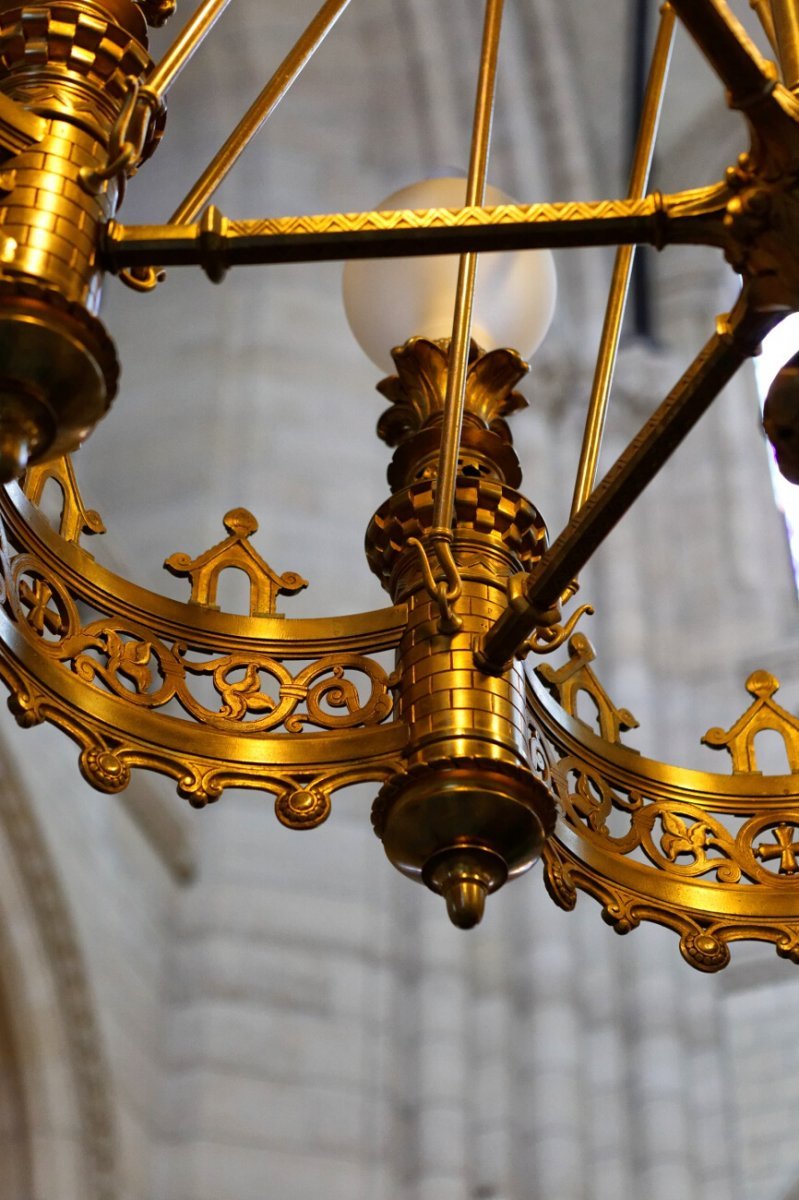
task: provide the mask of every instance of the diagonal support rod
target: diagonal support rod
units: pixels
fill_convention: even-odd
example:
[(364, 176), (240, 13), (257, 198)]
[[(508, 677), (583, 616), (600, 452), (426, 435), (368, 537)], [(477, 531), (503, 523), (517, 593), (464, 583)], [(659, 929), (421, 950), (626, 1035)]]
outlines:
[(745, 291), (730, 316), (718, 319), (716, 331), (676, 385), (611, 468), (579, 513), (572, 519), (513, 596), (510, 605), (490, 629), (475, 656), (479, 668), (494, 675), (502, 672), (541, 622), (546, 610), (557, 604), (565, 589), (698, 421), (744, 360), (755, 353), (763, 336), (782, 319), (786, 312), (762, 311), (750, 307)]
[(291, 50), (170, 219), (170, 223), (180, 224), (194, 220), (232, 168), (246, 147), (275, 109), (347, 7), (351, 0), (326, 0), (319, 11)]
[(781, 68), (783, 81), (786, 87), (794, 91), (799, 85), (799, 0), (771, 0), (771, 7), (774, 29), (774, 37)]
[[(182, 225), (195, 220), (263, 125), (272, 114), (350, 3), (350, 0), (325, 0), (321, 8), (170, 218), (169, 225)], [(157, 101), (226, 6), (228, 0), (207, 0), (148, 82), (147, 92)], [(120, 273), (124, 282), (138, 292), (151, 291), (161, 279), (160, 267), (174, 264), (149, 257), (145, 262), (120, 264)], [(224, 269), (216, 275), (221, 278)]]
[(771, 0), (749, 0), (750, 6), (755, 13), (774, 53), (778, 53), (775, 28), (771, 5)]
[(217, 21), (229, 4), (231, 0), (204, 0), (173, 44), (146, 80), (147, 89), (157, 104), (162, 104), (169, 90), (200, 45), (212, 30)]
[(672, 6), (727, 90), (729, 103), (732, 108), (746, 109), (772, 91), (775, 81), (773, 65), (764, 59), (742, 26), (732, 14), (724, 0), (671, 0)]

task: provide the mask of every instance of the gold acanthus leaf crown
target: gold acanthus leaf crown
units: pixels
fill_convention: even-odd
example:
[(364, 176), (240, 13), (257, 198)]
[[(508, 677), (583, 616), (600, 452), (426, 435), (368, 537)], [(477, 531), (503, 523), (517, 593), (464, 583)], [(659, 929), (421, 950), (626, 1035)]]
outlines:
[[(449, 339), (433, 341), (422, 337), (415, 337), (391, 351), (398, 373), (380, 382), (377, 389), (393, 405), (380, 416), (377, 429), (379, 437), (391, 447), (398, 446), (417, 433), (426, 425), (443, 417), (449, 367)], [(529, 371), (528, 363), (515, 350), (501, 349), (484, 352), (473, 339), (470, 345), (465, 402), (465, 420), (477, 421), (509, 443), (511, 438), (504, 418), (528, 406), (527, 400), (513, 389)]]

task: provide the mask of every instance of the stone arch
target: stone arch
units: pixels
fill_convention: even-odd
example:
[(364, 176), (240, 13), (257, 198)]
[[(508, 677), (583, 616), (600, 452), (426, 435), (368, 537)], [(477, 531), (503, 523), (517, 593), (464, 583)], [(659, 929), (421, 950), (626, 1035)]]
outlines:
[[(111, 1094), (93, 1003), (69, 907), (40, 828), (24, 790), (8, 764), (0, 756), (0, 1062), (5, 1048), (13, 1068), (12, 1086), (23, 1109), (7, 1119), (17, 1139), (17, 1172), (29, 1172), (28, 1186), (15, 1194), (50, 1200), (113, 1200), (117, 1197)], [(0, 1109), (0, 1139), (3, 1129)]]

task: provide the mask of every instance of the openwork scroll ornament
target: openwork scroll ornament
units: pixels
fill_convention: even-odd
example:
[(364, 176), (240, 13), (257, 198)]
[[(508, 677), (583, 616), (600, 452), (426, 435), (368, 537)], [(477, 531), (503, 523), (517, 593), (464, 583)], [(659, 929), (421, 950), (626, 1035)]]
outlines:
[[(152, 631), (128, 621), (103, 618), (82, 625), (73, 597), (43, 564), (28, 554), (13, 558), (7, 603), (24, 637), (35, 639), (38, 649), (81, 679), (131, 705), (156, 710), (175, 700), (193, 720), (220, 730), (253, 734), (281, 729), (295, 734), (307, 727), (331, 730), (379, 724), (391, 713), (392, 705), (388, 676), (379, 663), (358, 654), (335, 653), (321, 657), (294, 673), (279, 659), (255, 652), (230, 654), (201, 659), (183, 643), (168, 644)], [(193, 680), (210, 679), (217, 702), (213, 708), (193, 691)]]
[[(553, 772), (562, 814), (554, 837), (544, 846), (545, 883), (558, 906), (573, 909), (580, 889), (599, 900), (603, 917), (618, 933), (628, 933), (645, 920), (653, 920), (679, 932), (682, 957), (700, 971), (718, 971), (730, 961), (729, 943), (742, 937), (771, 941), (781, 956), (799, 962), (799, 895), (796, 881), (799, 864), (799, 811), (795, 804), (798, 792), (756, 772), (752, 740), (760, 728), (779, 729), (788, 738), (795, 735), (796, 720), (772, 701), (778, 682), (765, 672), (754, 672), (746, 685), (757, 700), (727, 734), (719, 730), (703, 739), (730, 750), (741, 769), (731, 776), (711, 775), (654, 762), (615, 741), (583, 732), (572, 714), (563, 714), (535, 683), (542, 669), (530, 675), (530, 704), (554, 763)], [(577, 656), (560, 671), (547, 670), (547, 684), (573, 682), (580, 678)], [(563, 696), (573, 713), (575, 688)]]
[[(367, 779), (379, 783), (396, 770), (404, 731), (390, 722), (393, 711), (392, 679), (374, 655), (396, 646), (402, 627), (402, 609), (337, 619), (335, 634), (326, 623), (225, 615), (209, 604), (186, 606), (142, 591), (107, 573), (77, 543), (86, 514), (71, 471), (65, 468), (56, 481), (64, 485), (60, 527), (75, 541), (72, 567), (52, 552), (64, 543), (43, 517), (30, 508), (21, 522), (7, 494), (0, 497), (4, 518), (0, 528), (0, 624), (6, 649), (0, 660), (0, 674), (12, 693), (8, 703), (19, 724), (30, 727), (46, 718), (64, 727), (81, 746), (80, 771), (91, 785), (110, 794), (126, 788), (133, 768), (145, 766), (173, 777), (179, 793), (197, 807), (217, 799), (227, 787), (254, 787), (273, 793), (278, 820), (294, 829), (312, 829), (327, 817), (333, 791)], [(212, 575), (246, 554), (255, 595), (263, 596), (263, 578), (253, 579), (262, 562), (245, 543), (255, 524), (236, 512), (227, 516), (231, 537), (199, 562), (200, 586), (211, 599)], [(28, 485), (40, 492), (45, 474)], [(26, 506), (24, 496), (16, 492), (15, 503)], [(280, 578), (288, 586), (300, 577)]]
[[(39, 0), (34, 4), (0, 4), (0, 226), (0, 293), (3, 329), (0, 478), (14, 480), (26, 465), (81, 444), (117, 392), (118, 363), (111, 341), (95, 316), (106, 271), (145, 269), (139, 285), (149, 287), (161, 266), (199, 265), (217, 282), (229, 267), (259, 262), (564, 246), (678, 242), (715, 247), (744, 278), (738, 301), (598, 485), (579, 472), (574, 516), (550, 546), (538, 511), (516, 491), (522, 477), (505, 418), (524, 404), (514, 390), (525, 366), (513, 350), (468, 355), (470, 288), (459, 287), (452, 352), (418, 338), (399, 351), (379, 432), (396, 450), (389, 473), (392, 495), (369, 526), (369, 560), (396, 603), (381, 613), (294, 623), (276, 617), (276, 599), (306, 586), (299, 574), (275, 572), (250, 543), (258, 523), (244, 508), (225, 515), (226, 539), (197, 557), (174, 553), (165, 565), (192, 585), (186, 606), (115, 579), (79, 548), (80, 537), (101, 527), (80, 502), (68, 464), (27, 479), (30, 498), (52, 477), (64, 493), (59, 538), (49, 536), (21, 494), (0, 500), (5, 524), (0, 559), (0, 672), (20, 724), (55, 721), (80, 745), (84, 776), (106, 792), (121, 789), (135, 766), (164, 772), (194, 804), (208, 803), (229, 787), (262, 788), (275, 796), (278, 818), (293, 828), (311, 828), (326, 817), (334, 789), (362, 780), (390, 781), (380, 813), (397, 867), (442, 892), (464, 927), (481, 913), (485, 895), (544, 854), (550, 891), (567, 908), (582, 888), (600, 899), (604, 918), (622, 933), (648, 918), (678, 930), (684, 956), (703, 971), (723, 967), (735, 938), (771, 940), (780, 954), (799, 960), (799, 815), (795, 776), (769, 782), (756, 772), (754, 737), (765, 728), (783, 735), (791, 769), (799, 772), (799, 722), (772, 702), (777, 682), (761, 671), (748, 680), (756, 702), (730, 731), (709, 730), (705, 743), (732, 753), (733, 778), (681, 770), (647, 760), (619, 744), (635, 718), (612, 703), (593, 672), (588, 639), (572, 638), (568, 665), (540, 673), (562, 708), (531, 677), (528, 697), (517, 657), (554, 649), (571, 636), (575, 617), (561, 625), (559, 606), (590, 557), (767, 332), (799, 304), (799, 78), (796, 6), (785, 3), (774, 28), (781, 80), (718, 0), (674, 0), (663, 6), (650, 79), (664, 76), (675, 14), (682, 19), (750, 126), (750, 148), (718, 183), (668, 196), (643, 194), (660, 87), (648, 88), (629, 198), (483, 208), (502, 2), (487, 0), (466, 207), (230, 221), (207, 203), (248, 140), (345, 8), (348, 0), (329, 0), (167, 226), (124, 229), (113, 221), (124, 182), (157, 146), (168, 88), (213, 23), (219, 0), (204, 0), (160, 65), (150, 63), (143, 15), (157, 25), (173, 11), (173, 0)], [(414, 540), (449, 546), (462, 612), (433, 621), (428, 596), (441, 596), (434, 577), (422, 599)], [(249, 580), (248, 616), (233, 617), (218, 610), (219, 577), (234, 568)], [(599, 736), (573, 715), (582, 692), (597, 708)], [(586, 451), (605, 421), (598, 395), (586, 423)], [(396, 675), (389, 676), (376, 655), (398, 650)], [(613, 365), (612, 320), (599, 362)], [(619, 272), (612, 291), (623, 295), (629, 279)], [(476, 819), (471, 834), (462, 821), (466, 806)], [(441, 792), (454, 800), (442, 822)], [(392, 706), (395, 679), (405, 707)], [(556, 793), (562, 819), (553, 837)]]

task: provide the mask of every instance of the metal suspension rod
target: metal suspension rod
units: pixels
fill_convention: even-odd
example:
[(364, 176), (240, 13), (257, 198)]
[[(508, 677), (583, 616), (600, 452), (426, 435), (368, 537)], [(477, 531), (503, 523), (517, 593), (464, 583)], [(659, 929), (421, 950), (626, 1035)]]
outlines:
[(771, 11), (773, 19), (775, 40), (784, 84), (790, 89), (799, 88), (799, 0), (771, 0)]
[(154, 69), (146, 81), (147, 90), (160, 104), (170, 88), (230, 2), (230, 0), (204, 0), (158, 65)]
[(750, 6), (757, 16), (764, 31), (775, 54), (779, 54), (777, 43), (776, 34), (771, 6), (771, 0), (750, 0)]
[(249, 143), (280, 102), (349, 4), (351, 0), (327, 0), (259, 95), (170, 219), (171, 224), (189, 223), (197, 217)]
[[(571, 511), (573, 517), (586, 501), (594, 486), (629, 287), (635, 247), (631, 245), (622, 245), (617, 249), (589, 404)], [(628, 199), (635, 200), (643, 198), (647, 188), (673, 42), (676, 15), (668, 2), (663, 6), (646, 88), (629, 182)]]
[[(450, 541), (458, 457), (460, 446), (477, 261), (477, 255), (470, 251), (460, 258), (449, 362), (448, 376), (431, 534), (437, 548), (441, 540)], [(480, 67), (475, 104), (469, 171), (465, 203), (467, 207), (483, 205), (495, 94), (497, 62), (504, 0), (486, 0)]]
[(748, 307), (746, 290), (730, 316), (717, 321), (717, 330), (671, 392), (616, 461), (579, 513), (570, 521), (524, 582), (519, 593), (486, 635), (475, 657), (477, 667), (489, 673), (501, 673), (526, 641), (583, 566), (683, 440), (742, 363), (756, 351), (762, 338), (786, 313)]
[(727, 89), (729, 105), (734, 108), (740, 105), (749, 106), (755, 97), (767, 97), (773, 85), (773, 76), (768, 63), (763, 58), (741, 25), (729, 10), (726, 0), (670, 0), (679, 18)]

